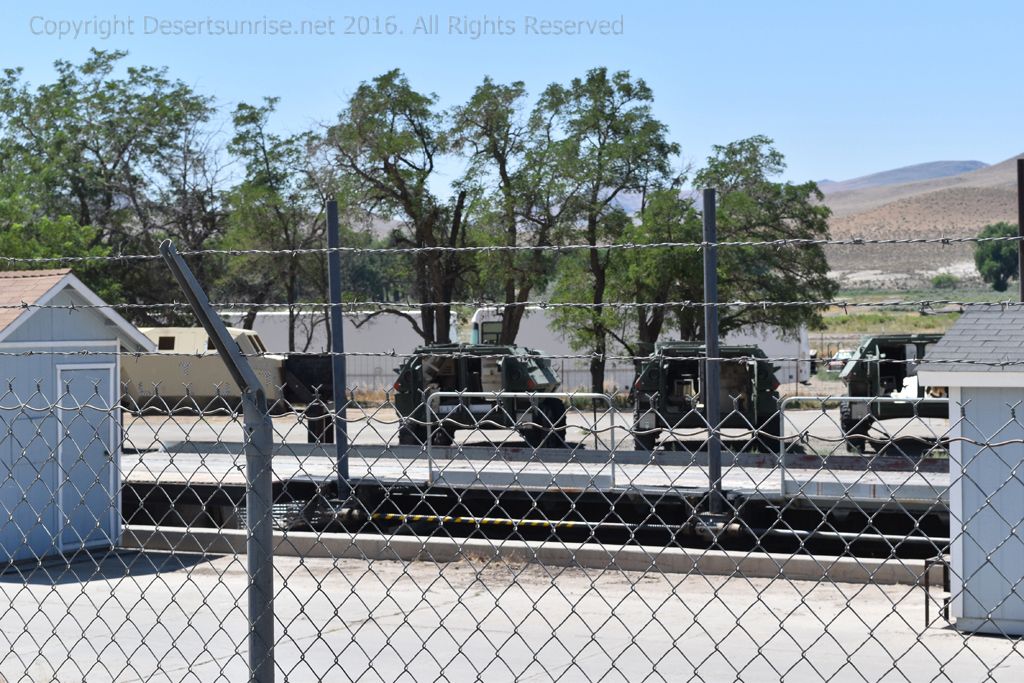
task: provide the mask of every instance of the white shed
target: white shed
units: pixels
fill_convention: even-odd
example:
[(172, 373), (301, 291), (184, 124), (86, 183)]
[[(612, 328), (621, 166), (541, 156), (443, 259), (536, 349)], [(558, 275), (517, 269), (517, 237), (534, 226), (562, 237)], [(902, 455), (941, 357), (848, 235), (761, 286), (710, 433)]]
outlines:
[(960, 630), (1024, 636), (1024, 364), (1024, 310), (1018, 307), (987, 306), (968, 310), (939, 342), (931, 347), (918, 371), (919, 381), (925, 386), (949, 388), (950, 408), (950, 552), (951, 614)]
[(67, 269), (0, 272), (0, 499), (0, 564), (117, 544), (120, 534), (120, 484), (119, 461), (122, 437), (119, 382), (119, 351), (153, 350), (153, 343), (111, 308), (99, 308), (104, 302)]

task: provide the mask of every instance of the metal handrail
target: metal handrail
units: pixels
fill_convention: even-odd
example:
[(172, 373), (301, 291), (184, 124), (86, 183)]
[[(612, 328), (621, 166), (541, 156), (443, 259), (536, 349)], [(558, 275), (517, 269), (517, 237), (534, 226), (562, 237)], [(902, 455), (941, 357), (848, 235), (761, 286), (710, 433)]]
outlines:
[(612, 395), (593, 392), (524, 392), (502, 391), (436, 391), (426, 396), (425, 405), (428, 411), (426, 423), (426, 441), (425, 446), (427, 455), (429, 478), (433, 478), (432, 431), (433, 421), (442, 419), (434, 410), (443, 398), (483, 398), (498, 401), (505, 399), (527, 398), (531, 400), (531, 407), (535, 406), (537, 400), (549, 398), (568, 399), (578, 398), (596, 400), (603, 400), (607, 403), (611, 420), (610, 434), (611, 438), (610, 460), (611, 474), (611, 486), (615, 487), (615, 457), (618, 450), (616, 435), (616, 415)]

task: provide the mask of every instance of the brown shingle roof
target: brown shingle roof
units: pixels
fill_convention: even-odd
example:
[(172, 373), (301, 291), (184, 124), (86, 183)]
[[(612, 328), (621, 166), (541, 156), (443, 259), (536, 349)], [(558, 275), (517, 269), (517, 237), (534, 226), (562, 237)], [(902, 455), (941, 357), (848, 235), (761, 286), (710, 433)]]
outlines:
[[(36, 302), (65, 276), (72, 271), (65, 269), (10, 271), (0, 271), (0, 306), (16, 306), (24, 303), (31, 304)], [(0, 330), (4, 329), (24, 312), (22, 308), (0, 307)]]

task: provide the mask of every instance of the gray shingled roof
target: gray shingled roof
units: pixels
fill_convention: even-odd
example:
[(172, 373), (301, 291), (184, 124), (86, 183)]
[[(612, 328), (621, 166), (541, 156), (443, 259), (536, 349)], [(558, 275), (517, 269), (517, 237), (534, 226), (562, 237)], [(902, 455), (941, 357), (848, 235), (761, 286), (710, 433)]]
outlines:
[[(940, 341), (931, 346), (918, 370), (938, 372), (1024, 372), (1024, 306), (975, 306), (966, 311)], [(1000, 366), (987, 364), (1008, 361), (1021, 364)], [(935, 360), (944, 361), (939, 363), (928, 363)]]

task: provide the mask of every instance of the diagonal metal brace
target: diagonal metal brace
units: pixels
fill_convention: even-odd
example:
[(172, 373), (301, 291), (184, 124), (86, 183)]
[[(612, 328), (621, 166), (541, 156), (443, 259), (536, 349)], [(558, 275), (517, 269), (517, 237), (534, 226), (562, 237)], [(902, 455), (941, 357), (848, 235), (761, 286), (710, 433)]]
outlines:
[(241, 393), (244, 419), (247, 490), (246, 495), (247, 562), (250, 583), (248, 593), (249, 637), (248, 650), (251, 683), (272, 683), (274, 679), (273, 536), (272, 500), (273, 496), (272, 463), (273, 427), (264, 390), (254, 371), (212, 306), (206, 294), (181, 256), (168, 239), (159, 246), (161, 254), (180, 286), (190, 306), (202, 325)]

